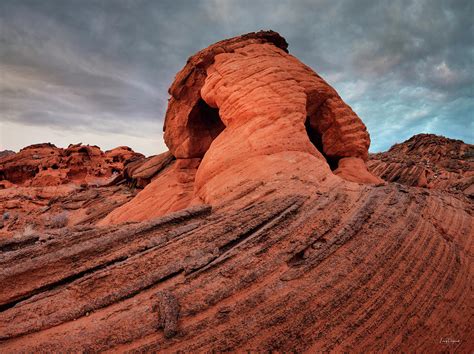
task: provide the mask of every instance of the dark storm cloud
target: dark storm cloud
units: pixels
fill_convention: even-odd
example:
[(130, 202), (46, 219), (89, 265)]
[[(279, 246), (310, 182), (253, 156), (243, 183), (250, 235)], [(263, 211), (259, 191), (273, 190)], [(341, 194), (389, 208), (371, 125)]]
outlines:
[(392, 144), (420, 132), (432, 132), (472, 141), (474, 128), (472, 120), (474, 75), (473, 22), (473, 6), (471, 1), (373, 1), (363, 0), (341, 1), (320, 0), (312, 1), (247, 1), (205, 0), (201, 1), (49, 0), (3, 0), (0, 4), (0, 67), (2, 78), (0, 86), (2, 120), (25, 124), (80, 129), (85, 127), (98, 131), (139, 135), (157, 134), (148, 130), (149, 123), (156, 122), (157, 132), (161, 127), (167, 100), (167, 89), (176, 73), (192, 53), (220, 39), (260, 29), (273, 29), (281, 33), (290, 44), (290, 52), (312, 67), (332, 84), (367, 124), (372, 137), (373, 150), (386, 149)]

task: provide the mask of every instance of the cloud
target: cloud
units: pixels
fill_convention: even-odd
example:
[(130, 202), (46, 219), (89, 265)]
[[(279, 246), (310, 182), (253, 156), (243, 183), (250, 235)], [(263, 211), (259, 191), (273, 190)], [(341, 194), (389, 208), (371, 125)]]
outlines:
[[(472, 21), (473, 5), (470, 0), (411, 0), (389, 1), (350, 0), (344, 1), (316, 0), (202, 0), (196, 1), (172, 0), (81, 0), (3, 0), (0, 4), (0, 112), (3, 122), (16, 127), (41, 127), (44, 132), (61, 130), (72, 136), (89, 132), (113, 141), (112, 136), (124, 138), (116, 144), (136, 144), (137, 140), (151, 141), (160, 135), (168, 97), (167, 90), (176, 73), (193, 53), (220, 39), (262, 29), (272, 29), (281, 33), (289, 43), (290, 52), (314, 69), (339, 91), (341, 95), (355, 110), (367, 125), (372, 138), (372, 151), (378, 151), (420, 132), (433, 132), (472, 142), (472, 108), (474, 80), (474, 25)], [(2, 127), (1, 145), (5, 145), (5, 133)]]

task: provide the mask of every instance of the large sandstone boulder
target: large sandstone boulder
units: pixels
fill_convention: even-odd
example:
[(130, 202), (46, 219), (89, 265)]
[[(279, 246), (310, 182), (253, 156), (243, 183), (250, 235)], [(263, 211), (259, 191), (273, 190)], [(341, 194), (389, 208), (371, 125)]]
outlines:
[[(181, 209), (187, 205), (202, 203), (214, 204), (234, 197), (240, 193), (243, 185), (267, 183), (279, 189), (282, 194), (317, 188), (325, 181), (338, 179), (336, 175), (350, 181), (362, 183), (381, 183), (380, 179), (372, 175), (366, 168), (370, 140), (366, 127), (348, 105), (344, 103), (335, 90), (310, 68), (288, 53), (286, 41), (274, 31), (249, 34), (216, 43), (192, 56), (178, 74), (170, 88), (170, 98), (164, 126), (164, 137), (171, 154), (177, 159), (176, 165), (193, 167), (175, 168), (167, 173), (167, 177), (154, 180), (137, 198), (108, 216), (101, 224), (118, 223), (129, 220), (143, 220)], [(183, 195), (170, 204), (167, 192)]]

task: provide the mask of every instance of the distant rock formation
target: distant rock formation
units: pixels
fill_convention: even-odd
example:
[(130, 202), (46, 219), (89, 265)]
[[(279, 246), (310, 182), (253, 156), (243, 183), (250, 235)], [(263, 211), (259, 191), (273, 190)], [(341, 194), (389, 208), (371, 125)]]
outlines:
[(33, 232), (44, 233), (60, 227), (78, 225), (92, 225), (135, 196), (136, 192), (125, 186), (116, 186), (117, 182), (124, 180), (124, 166), (130, 163), (145, 160), (144, 156), (127, 147), (122, 146), (105, 152), (101, 151), (99, 147), (72, 143), (66, 150), (49, 143), (26, 146), (18, 153), (8, 154), (0, 159), (0, 217), (5, 216), (0, 222), (0, 237), (10, 238)]
[(418, 134), (402, 143), (394, 145), (386, 152), (370, 155), (368, 163), (369, 170), (374, 174), (389, 182), (396, 182), (410, 186), (444, 190), (454, 192), (462, 192), (474, 198), (474, 145), (466, 144), (459, 140), (455, 140), (431, 134)]
[(102, 179), (110, 178), (112, 175), (121, 173), (128, 162), (145, 157), (141, 154), (137, 153), (127, 147), (119, 147), (105, 152), (101, 151), (99, 147), (79, 144), (72, 144), (66, 149), (58, 148), (50, 143), (30, 145), (22, 149), (18, 153), (10, 154), (0, 158), (0, 181), (6, 181), (13, 184), (25, 186), (56, 186), (73, 182), (78, 184), (93, 182)]
[(0, 151), (0, 159), (1, 159), (5, 157), (15, 154), (15, 152), (10, 150), (2, 150), (4, 151)]

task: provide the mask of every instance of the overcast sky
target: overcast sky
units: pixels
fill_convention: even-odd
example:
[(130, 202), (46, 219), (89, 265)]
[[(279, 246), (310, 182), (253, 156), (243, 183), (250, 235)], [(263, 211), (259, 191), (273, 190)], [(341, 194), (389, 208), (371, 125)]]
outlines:
[(80, 142), (100, 145), (104, 150), (124, 144), (148, 155), (166, 150), (162, 138), (162, 125), (168, 97), (167, 89), (190, 55), (219, 40), (252, 31), (274, 29), (287, 39), (290, 52), (311, 67), (331, 84), (367, 125), (372, 139), (371, 151), (381, 151), (418, 133), (426, 131), (474, 143), (474, 16), (472, 0), (461, 1), (331, 0), (250, 0), (192, 0), (186, 1), (130, 0), (0, 0), (0, 150), (7, 149), (17, 150), (29, 144), (49, 141), (59, 146)]

